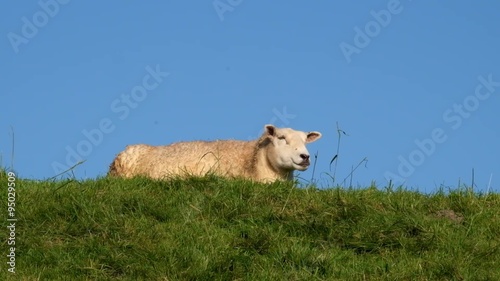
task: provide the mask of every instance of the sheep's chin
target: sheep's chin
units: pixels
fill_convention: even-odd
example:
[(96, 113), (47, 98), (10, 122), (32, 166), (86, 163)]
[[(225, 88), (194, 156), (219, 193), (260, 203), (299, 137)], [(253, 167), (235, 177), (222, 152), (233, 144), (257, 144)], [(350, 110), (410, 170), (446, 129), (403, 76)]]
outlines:
[(293, 165), (295, 170), (304, 171), (308, 169), (309, 165), (301, 165), (294, 162), (293, 161)]

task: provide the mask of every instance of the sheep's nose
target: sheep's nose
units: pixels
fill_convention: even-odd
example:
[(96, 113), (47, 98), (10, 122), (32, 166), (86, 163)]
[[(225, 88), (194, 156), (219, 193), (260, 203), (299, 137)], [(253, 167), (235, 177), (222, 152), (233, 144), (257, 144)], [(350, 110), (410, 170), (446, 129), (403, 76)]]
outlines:
[(300, 157), (304, 160), (308, 160), (309, 159), (309, 155), (307, 154), (300, 154)]

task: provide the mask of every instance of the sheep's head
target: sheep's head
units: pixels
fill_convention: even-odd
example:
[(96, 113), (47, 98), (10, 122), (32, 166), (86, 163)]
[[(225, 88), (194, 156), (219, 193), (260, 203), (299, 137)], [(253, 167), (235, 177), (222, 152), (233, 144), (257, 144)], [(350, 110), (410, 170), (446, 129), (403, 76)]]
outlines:
[(267, 158), (271, 165), (277, 170), (281, 171), (285, 170), (288, 171), (297, 170), (304, 171), (310, 166), (310, 155), (305, 144), (315, 141), (321, 137), (321, 133), (316, 131), (308, 132), (297, 131), (290, 128), (278, 128), (272, 125), (265, 125), (265, 130), (262, 136), (268, 141)]

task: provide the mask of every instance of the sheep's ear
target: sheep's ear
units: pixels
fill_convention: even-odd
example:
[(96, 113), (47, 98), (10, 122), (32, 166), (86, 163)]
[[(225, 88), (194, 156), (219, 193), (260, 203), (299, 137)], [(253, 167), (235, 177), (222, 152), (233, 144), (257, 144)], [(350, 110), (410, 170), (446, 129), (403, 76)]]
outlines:
[(306, 139), (306, 143), (314, 142), (315, 141), (319, 139), (319, 137), (320, 139), (322, 135), (321, 133), (316, 131), (313, 131), (308, 133)]
[(265, 125), (265, 133), (270, 136), (275, 136), (276, 132), (276, 127), (273, 125), (267, 124), (269, 125)]

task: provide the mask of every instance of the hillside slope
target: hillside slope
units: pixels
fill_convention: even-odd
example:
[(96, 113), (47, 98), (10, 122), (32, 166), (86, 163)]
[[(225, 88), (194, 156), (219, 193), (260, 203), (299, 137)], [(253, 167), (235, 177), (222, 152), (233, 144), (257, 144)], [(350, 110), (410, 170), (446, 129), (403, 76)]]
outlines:
[[(2, 265), (1, 280), (66, 280), (105, 279), (192, 280), (494, 280), (500, 280), (500, 197), (498, 193), (485, 196), (463, 191), (426, 195), (406, 190), (354, 189), (333, 188), (326, 190), (294, 188), (291, 184), (255, 184), (245, 181), (229, 181), (214, 177), (161, 182), (142, 179), (125, 180), (104, 178), (82, 182), (16, 180), (16, 274), (9, 273), (6, 267), (9, 229), (2, 227)], [(7, 203), (7, 177), (4, 172), (0, 176), (2, 201)], [(7, 206), (4, 202), (3, 218), (6, 222)]]

